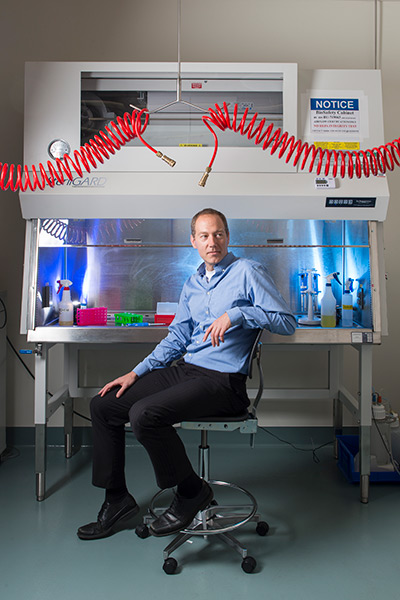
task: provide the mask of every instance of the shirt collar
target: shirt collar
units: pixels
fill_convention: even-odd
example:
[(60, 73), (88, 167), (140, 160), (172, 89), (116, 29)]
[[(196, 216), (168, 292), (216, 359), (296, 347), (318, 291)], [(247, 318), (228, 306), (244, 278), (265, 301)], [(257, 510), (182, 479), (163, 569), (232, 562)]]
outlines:
[[(228, 252), (226, 256), (218, 263), (214, 266), (215, 273), (216, 275), (220, 273), (225, 269), (232, 263), (239, 259), (231, 252)], [(204, 277), (206, 269), (205, 267), (205, 263), (204, 262), (198, 267), (197, 272), (201, 277)]]

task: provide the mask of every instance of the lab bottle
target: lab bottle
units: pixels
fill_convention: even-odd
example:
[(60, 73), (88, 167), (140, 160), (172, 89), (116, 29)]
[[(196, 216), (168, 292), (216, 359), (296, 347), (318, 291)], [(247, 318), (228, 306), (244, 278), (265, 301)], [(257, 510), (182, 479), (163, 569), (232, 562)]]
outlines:
[(392, 413), (391, 432), (391, 436), (392, 454), (395, 461), (400, 462), (400, 428), (399, 417), (397, 413)]
[(353, 280), (349, 277), (346, 281), (345, 288), (342, 298), (342, 327), (353, 327), (353, 307), (352, 284)]
[(52, 302), (52, 289), (48, 281), (42, 289), (42, 308), (47, 308), (51, 306)]
[(74, 309), (73, 304), (71, 298), (70, 289), (70, 285), (72, 285), (72, 282), (68, 280), (58, 280), (59, 285), (58, 294), (62, 289), (62, 298), (58, 306), (59, 312), (59, 326), (72, 326), (74, 321)]
[(372, 413), (373, 421), (371, 429), (371, 461), (375, 464), (378, 469), (384, 467), (389, 470), (393, 470), (390, 455), (392, 451), (391, 446), (391, 429), (390, 420), (386, 413), (385, 407), (380, 403), (372, 404)]
[(332, 279), (336, 279), (339, 283), (338, 276), (337, 278), (338, 273), (332, 273), (326, 277), (327, 281), (325, 288), (325, 292), (323, 297), (321, 301), (321, 327), (329, 327), (331, 328), (336, 326), (336, 299), (333, 293), (331, 283)]

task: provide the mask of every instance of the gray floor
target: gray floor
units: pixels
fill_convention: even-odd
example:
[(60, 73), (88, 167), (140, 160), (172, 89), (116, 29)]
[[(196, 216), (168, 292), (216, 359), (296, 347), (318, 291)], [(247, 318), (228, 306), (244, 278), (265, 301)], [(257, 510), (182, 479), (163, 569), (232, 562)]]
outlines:
[[(19, 456), (5, 461), (0, 465), (0, 557), (0, 599), (5, 600), (124, 599), (131, 598), (195, 599), (260, 598), (307, 600), (340, 598), (345, 600), (394, 599), (399, 597), (399, 552), (400, 528), (398, 516), (400, 489), (399, 484), (375, 484), (371, 487), (370, 502), (366, 506), (359, 502), (358, 486), (348, 483), (335, 465), (330, 445), (318, 451), (319, 462), (313, 461), (312, 454), (273, 444), (256, 446), (253, 450), (241, 445), (216, 446), (213, 451), (213, 477), (230, 480), (251, 490), (258, 498), (260, 511), (271, 526), (269, 536), (261, 537), (254, 532), (254, 525), (249, 525), (238, 534), (258, 563), (256, 572), (245, 574), (240, 567), (241, 559), (237, 553), (216, 543), (209, 543), (201, 538), (186, 544), (175, 553), (180, 567), (175, 575), (166, 575), (162, 569), (162, 550), (168, 538), (139, 539), (133, 531), (123, 531), (107, 539), (88, 542), (80, 541), (76, 535), (77, 527), (95, 518), (104, 495), (90, 485), (91, 448), (83, 448), (69, 460), (64, 459), (62, 447), (48, 449), (48, 498), (39, 504), (34, 498), (34, 454), (32, 446), (18, 447)], [(128, 447), (129, 487), (144, 511), (155, 489), (151, 468), (147, 457), (140, 447)], [(194, 444), (189, 450), (194, 459), (197, 451)]]

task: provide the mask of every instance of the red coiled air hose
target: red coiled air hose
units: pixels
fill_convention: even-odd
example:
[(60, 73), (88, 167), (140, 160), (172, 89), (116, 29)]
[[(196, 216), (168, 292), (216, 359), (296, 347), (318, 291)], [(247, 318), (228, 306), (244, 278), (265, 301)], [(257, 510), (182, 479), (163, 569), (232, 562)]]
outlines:
[(317, 148), (312, 144), (304, 143), (278, 128), (274, 132), (274, 125), (270, 124), (265, 128), (265, 117), (256, 125), (258, 113), (254, 114), (246, 126), (248, 111), (247, 107), (242, 117), (238, 123), (238, 104), (234, 105), (232, 120), (230, 116), (227, 105), (224, 101), (223, 109), (215, 103), (215, 110), (209, 107), (209, 114), (201, 118), (213, 135), (215, 142), (213, 155), (206, 171), (210, 171), (214, 162), (218, 148), (218, 139), (213, 127), (217, 127), (222, 131), (228, 129), (254, 140), (255, 145), (262, 145), (263, 150), (270, 148), (271, 156), (278, 150), (278, 157), (283, 158), (286, 153), (285, 163), (289, 163), (293, 156), (293, 166), (299, 165), (299, 170), (304, 170), (309, 162), (309, 169), (311, 173), (317, 160), (316, 175), (320, 174), (324, 166), (324, 174), (328, 175), (332, 164), (332, 177), (336, 176), (353, 178), (355, 172), (357, 177), (382, 174), (393, 170), (395, 165), (400, 166), (400, 138), (396, 139), (389, 143), (363, 151), (340, 151)]
[[(55, 163), (47, 160), (47, 171), (41, 162), (38, 169), (33, 164), (31, 168), (32, 176), (30, 175), (28, 167), (24, 167), (0, 163), (0, 189), (4, 190), (9, 189), (13, 191), (21, 190), (26, 191), (28, 187), (32, 192), (38, 188), (43, 190), (46, 185), (53, 187), (58, 183), (63, 184), (66, 178), (73, 180), (72, 168), (81, 177), (84, 170), (89, 173), (91, 168), (96, 168), (117, 151), (129, 141), (136, 137), (152, 151), (158, 153), (141, 137), (148, 124), (149, 116), (147, 109), (139, 110), (134, 110), (132, 114), (126, 113), (123, 118), (117, 117), (116, 121), (105, 127), (106, 134), (102, 131), (78, 150), (73, 153), (73, 160), (68, 154), (61, 159), (55, 159)], [(142, 124), (142, 116), (145, 112), (144, 122)]]
[[(332, 164), (332, 177), (336, 176), (353, 178), (355, 172), (357, 177), (383, 174), (394, 169), (395, 165), (400, 166), (400, 138), (381, 146), (363, 151), (340, 151), (317, 148), (314, 144), (304, 143), (278, 128), (274, 132), (274, 125), (270, 124), (265, 128), (266, 119), (262, 118), (256, 126), (258, 113), (255, 113), (247, 125), (248, 107), (238, 123), (238, 103), (234, 105), (232, 121), (230, 117), (227, 104), (223, 102), (223, 109), (216, 103), (215, 109), (209, 108), (209, 114), (201, 118), (214, 137), (214, 151), (208, 167), (200, 185), (204, 185), (216, 157), (218, 149), (218, 138), (213, 126), (217, 127), (222, 131), (228, 129), (254, 140), (255, 145), (261, 145), (263, 150), (270, 148), (271, 155), (278, 151), (278, 158), (285, 158), (287, 164), (293, 157), (293, 166), (299, 165), (299, 170), (304, 170), (308, 164), (308, 169), (311, 173), (317, 161), (316, 174), (320, 175), (325, 163), (324, 174), (328, 175)], [(55, 164), (51, 161), (47, 161), (47, 170), (41, 162), (38, 169), (32, 164), (32, 179), (27, 166), (0, 164), (0, 189), (20, 190), (25, 191), (29, 187), (32, 192), (38, 188), (43, 190), (46, 184), (53, 188), (56, 182), (63, 184), (66, 178), (73, 180), (72, 168), (82, 177), (84, 168), (89, 174), (91, 167), (96, 168), (128, 142), (136, 137), (149, 149), (172, 166), (176, 163), (156, 150), (145, 141), (142, 136), (148, 125), (149, 115), (146, 108), (139, 111), (135, 109), (132, 114), (126, 113), (123, 118), (119, 117), (102, 131), (77, 151), (73, 152), (74, 159), (67, 155), (62, 159), (56, 159)], [(143, 124), (141, 117), (145, 114)]]

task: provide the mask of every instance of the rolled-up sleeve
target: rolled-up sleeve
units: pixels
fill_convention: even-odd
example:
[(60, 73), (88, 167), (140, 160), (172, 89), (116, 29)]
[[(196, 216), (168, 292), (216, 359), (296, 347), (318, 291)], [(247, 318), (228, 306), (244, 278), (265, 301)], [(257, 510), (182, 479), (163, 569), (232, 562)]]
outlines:
[(296, 328), (296, 320), (289, 307), (277, 288), (267, 269), (262, 264), (252, 264), (248, 270), (245, 282), (246, 297), (234, 307), (227, 312), (232, 324), (239, 325), (245, 328), (262, 328), (281, 335), (292, 335)]

